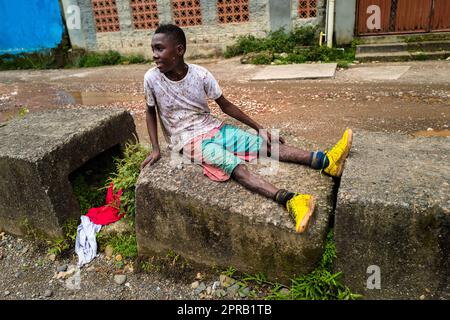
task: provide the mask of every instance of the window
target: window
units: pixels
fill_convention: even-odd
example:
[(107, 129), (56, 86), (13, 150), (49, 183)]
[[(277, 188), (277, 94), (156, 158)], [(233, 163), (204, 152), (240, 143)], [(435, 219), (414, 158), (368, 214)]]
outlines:
[(217, 15), (220, 23), (232, 23), (245, 22), (249, 21), (249, 0), (217, 0)]
[(317, 16), (317, 1), (319, 0), (299, 0), (298, 3), (298, 17), (301, 18), (312, 18)]
[(202, 18), (201, 13), (200, 0), (172, 0), (172, 4), (173, 16), (175, 24), (181, 27), (193, 26), (202, 24)]
[(92, 4), (97, 33), (98, 32), (111, 32), (120, 31), (120, 27), (118, 13), (116, 4), (116, 0), (92, 0)]
[(133, 22), (135, 29), (154, 29), (158, 27), (159, 23), (157, 4), (156, 0), (130, 0), (130, 4), (132, 13)]

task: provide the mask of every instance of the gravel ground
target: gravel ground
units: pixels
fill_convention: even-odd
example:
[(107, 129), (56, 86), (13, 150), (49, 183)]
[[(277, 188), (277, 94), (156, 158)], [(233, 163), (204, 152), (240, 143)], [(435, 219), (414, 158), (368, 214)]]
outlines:
[[(144, 260), (136, 259), (124, 259), (119, 255), (112, 255), (107, 246), (103, 252), (99, 252), (98, 256), (80, 269), (76, 266), (78, 258), (73, 248), (62, 254), (57, 256), (48, 253), (49, 246), (42, 242), (12, 235), (1, 232), (0, 237), (0, 293), (0, 300), (234, 300), (263, 299), (269, 292), (270, 287), (239, 286), (233, 278), (220, 274), (220, 271), (198, 265), (194, 261), (189, 262), (175, 255)], [(145, 270), (141, 267), (144, 262), (150, 267)]]
[[(76, 266), (77, 257), (71, 253), (69, 257), (55, 259), (47, 253), (45, 246), (29, 240), (6, 234), (1, 232), (0, 237), (0, 299), (9, 300), (74, 299), (78, 300), (93, 299), (111, 300), (158, 299), (199, 299), (199, 295), (195, 294), (188, 279), (183, 280), (166, 277), (160, 273), (154, 272), (135, 272), (127, 268), (121, 270), (116, 267), (115, 259), (108, 259), (103, 252), (89, 264), (81, 269), (78, 276), (76, 272), (71, 274), (70, 269)], [(120, 280), (126, 280), (122, 284), (115, 283)], [(127, 279), (119, 279), (124, 278), (117, 275), (125, 275)], [(67, 275), (61, 270), (66, 270)]]

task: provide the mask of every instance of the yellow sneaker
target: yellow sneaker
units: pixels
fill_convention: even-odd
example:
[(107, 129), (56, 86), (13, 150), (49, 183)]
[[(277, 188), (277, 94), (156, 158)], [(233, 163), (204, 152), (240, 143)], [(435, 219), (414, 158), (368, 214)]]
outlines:
[(326, 155), (329, 161), (329, 165), (324, 169), (325, 173), (335, 177), (340, 177), (342, 174), (344, 168), (344, 164), (347, 157), (351, 148), (352, 143), (352, 139), (353, 133), (351, 129), (347, 128), (344, 133), (342, 137), (334, 147), (330, 150), (325, 152)]
[(294, 220), (296, 227), (296, 232), (301, 233), (305, 231), (308, 225), (309, 220), (313, 213), (315, 205), (315, 200), (313, 196), (304, 194), (297, 194), (287, 202), (286, 206), (289, 213)]

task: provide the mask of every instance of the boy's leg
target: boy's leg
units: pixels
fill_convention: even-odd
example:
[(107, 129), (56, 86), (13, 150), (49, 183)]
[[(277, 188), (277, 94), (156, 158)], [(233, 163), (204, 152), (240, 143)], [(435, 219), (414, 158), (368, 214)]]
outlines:
[(238, 164), (234, 169), (231, 175), (232, 178), (245, 187), (250, 190), (273, 200), (286, 207), (288, 211), (294, 219), (296, 226), (296, 231), (300, 233), (306, 230), (310, 219), (313, 213), (315, 204), (314, 198), (310, 195), (293, 193), (283, 189), (279, 189), (267, 181), (257, 175), (250, 172), (245, 164)]
[[(218, 143), (232, 153), (244, 155), (244, 154), (249, 155), (255, 154), (257, 158), (261, 155), (267, 156), (271, 154), (268, 150), (267, 144), (262, 137), (253, 134), (231, 125), (225, 125), (222, 130), (222, 134), (216, 143)], [(312, 152), (301, 150), (297, 148), (283, 144), (279, 144), (279, 161), (292, 162), (304, 165), (311, 166), (311, 161), (314, 157)], [(319, 162), (315, 161), (316, 166), (319, 166)], [(322, 165), (321, 167), (316, 169), (322, 169)], [(324, 158), (323, 154), (321, 158)]]
[(242, 162), (235, 154), (247, 155), (256, 154), (264, 143), (261, 137), (245, 132), (236, 127), (228, 126), (223, 126), (219, 135), (212, 139), (206, 140), (202, 143), (202, 154), (204, 162), (218, 167), (243, 186), (250, 190), (273, 200), (286, 207), (288, 211), (294, 218), (297, 232), (303, 232), (306, 228), (310, 218), (314, 210), (314, 198), (310, 195), (299, 194), (278, 188), (262, 178), (250, 172)]
[(239, 183), (245, 187), (250, 190), (273, 200), (275, 200), (275, 196), (280, 189), (276, 187), (259, 176), (254, 174), (249, 171), (246, 165), (241, 163), (236, 166), (232, 173), (231, 177)]
[(352, 136), (353, 134), (351, 129), (346, 129), (341, 139), (329, 151), (321, 152), (323, 151), (311, 152), (307, 151), (283, 144), (279, 144), (279, 161), (292, 162), (308, 166), (314, 169), (323, 170), (328, 174), (335, 177), (339, 177), (342, 175), (344, 164), (352, 145)]
[(299, 149), (285, 144), (279, 144), (279, 160), (285, 162), (291, 162), (309, 166), (310, 164), (311, 156), (311, 152), (304, 150)]
[(284, 144), (279, 144), (279, 153), (278, 157), (279, 161), (296, 163), (298, 164), (307, 166), (311, 168), (319, 170), (324, 169), (329, 165), (329, 160), (325, 153), (321, 151), (312, 152), (304, 150), (291, 146)]

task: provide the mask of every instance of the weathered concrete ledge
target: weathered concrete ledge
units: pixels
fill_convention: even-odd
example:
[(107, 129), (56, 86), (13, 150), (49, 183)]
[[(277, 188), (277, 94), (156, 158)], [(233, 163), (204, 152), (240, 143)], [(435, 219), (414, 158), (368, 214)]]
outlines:
[(172, 250), (184, 257), (205, 265), (226, 267), (233, 266), (241, 271), (252, 273), (263, 272), (271, 279), (288, 283), (290, 278), (313, 271), (322, 255), (333, 204), (333, 182), (331, 178), (320, 175), (317, 171), (295, 164), (279, 163), (279, 169), (274, 168), (275, 163), (249, 163), (250, 170), (260, 174), (277, 186), (302, 193), (310, 193), (316, 196), (318, 201), (316, 210), (308, 230), (303, 234), (295, 234), (294, 225), (285, 209), (272, 201), (251, 192), (232, 181), (221, 183), (211, 181), (204, 176), (200, 167), (192, 164), (185, 164), (181, 167), (172, 163), (167, 153), (153, 166), (145, 168), (139, 178), (136, 189), (136, 226), (138, 249), (140, 255), (166, 254), (168, 250)]
[[(352, 151), (342, 178), (338, 194), (335, 222), (335, 240), (337, 252), (336, 270), (343, 272), (343, 281), (355, 292), (363, 294), (367, 299), (418, 299), (422, 296), (428, 299), (450, 298), (450, 261), (449, 257), (450, 235), (450, 138), (411, 138), (405, 135), (374, 133), (359, 131), (355, 133)], [(368, 266), (378, 266), (380, 273), (380, 289), (376, 289), (378, 272)]]
[(117, 110), (83, 108), (77, 109), (52, 110), (28, 114), (23, 118), (17, 118), (0, 127), (0, 216), (0, 230), (20, 235), (24, 233), (24, 222), (29, 227), (51, 238), (62, 235), (62, 227), (67, 219), (71, 217), (79, 218), (80, 213), (79, 205), (73, 194), (72, 187), (69, 181), (69, 174), (94, 157), (116, 145), (123, 145), (127, 141), (132, 140), (135, 133), (135, 127), (133, 119), (129, 113), (123, 110)]

